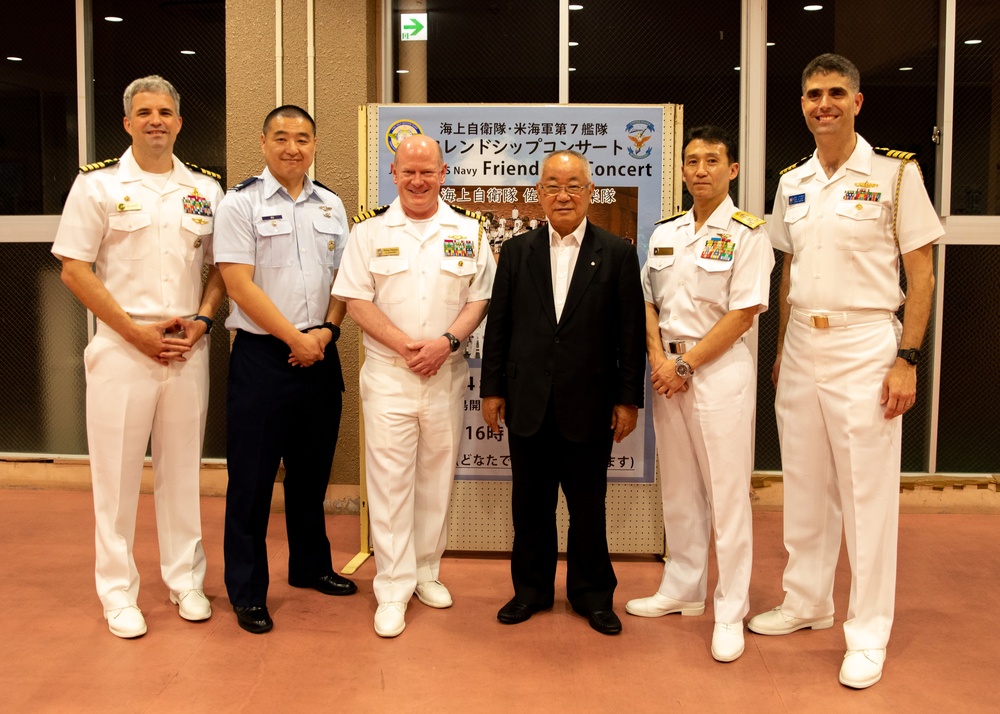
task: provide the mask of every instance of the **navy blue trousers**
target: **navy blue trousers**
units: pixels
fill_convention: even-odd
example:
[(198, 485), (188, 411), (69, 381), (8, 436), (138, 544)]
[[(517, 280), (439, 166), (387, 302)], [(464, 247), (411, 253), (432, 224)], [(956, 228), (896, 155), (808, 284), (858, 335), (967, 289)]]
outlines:
[(279, 338), (237, 330), (229, 367), (227, 410), (227, 453), (229, 480), (227, 491), (224, 544), (225, 581), (230, 601), (235, 606), (265, 605), (269, 579), (266, 540), (272, 492), (279, 465), (284, 460), (285, 517), (289, 549), (288, 576), (290, 580), (310, 580), (333, 571), (323, 506), (338, 435), (344, 386), (340, 362), (335, 342), (327, 346), (324, 359), (307, 368), (289, 366), (290, 348)]

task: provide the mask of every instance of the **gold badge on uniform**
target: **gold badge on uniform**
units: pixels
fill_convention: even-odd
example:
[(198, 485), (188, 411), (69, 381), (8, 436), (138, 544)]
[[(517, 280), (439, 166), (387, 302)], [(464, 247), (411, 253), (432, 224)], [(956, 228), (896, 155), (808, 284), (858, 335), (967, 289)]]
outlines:
[(195, 240), (193, 244), (196, 249), (201, 247), (202, 242), (202, 238), (200, 236), (195, 239)]
[(331, 240), (333, 239), (329, 240), (327, 245), (328, 247), (328, 251), (333, 251), (335, 247), (335, 244), (333, 240)]
[(399, 256), (400, 252), (399, 247), (389, 247), (385, 248), (380, 248), (376, 249), (376, 257), (384, 257)]
[(130, 197), (127, 195), (123, 197), (122, 202), (119, 202), (116, 207), (118, 212), (133, 211), (141, 210), (142, 207), (140, 203), (131, 201)]
[(208, 223), (209, 222), (207, 219), (199, 217), (196, 216), (191, 219), (196, 223), (200, 225), (204, 225)]
[(673, 247), (672, 246), (668, 247), (653, 247), (653, 256), (668, 256), (673, 255)]

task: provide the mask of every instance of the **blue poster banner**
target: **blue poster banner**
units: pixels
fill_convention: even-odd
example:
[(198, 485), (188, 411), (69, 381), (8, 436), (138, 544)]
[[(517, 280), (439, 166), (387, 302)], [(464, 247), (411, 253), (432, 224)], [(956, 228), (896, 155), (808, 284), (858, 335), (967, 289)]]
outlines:
[[(444, 200), (485, 215), (484, 234), (496, 256), (507, 239), (546, 223), (536, 189), (542, 159), (552, 151), (572, 149), (589, 159), (595, 189), (587, 219), (636, 245), (640, 261), (644, 261), (655, 221), (674, 209), (674, 105), (393, 105), (375, 105), (369, 108), (369, 158), (377, 141), (377, 166), (369, 166), (368, 208), (389, 203), (397, 196), (390, 169), (398, 142), (410, 134), (425, 134), (439, 141), (447, 168), (447, 181), (440, 194)], [(471, 375), (465, 402), (466, 417), (456, 471), (456, 480), (507, 481), (510, 477), (506, 431), (494, 432), (482, 420), (478, 385), (484, 324), (468, 340), (467, 354)], [(655, 455), (650, 412), (640, 411), (640, 428), (614, 448), (609, 468), (609, 482), (654, 483)], [(651, 391), (647, 380), (647, 405)]]

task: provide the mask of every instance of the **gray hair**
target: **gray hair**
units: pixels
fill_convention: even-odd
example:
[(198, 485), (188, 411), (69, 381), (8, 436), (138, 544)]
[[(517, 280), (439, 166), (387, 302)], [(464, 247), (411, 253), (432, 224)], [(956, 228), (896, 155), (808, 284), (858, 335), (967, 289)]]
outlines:
[(858, 69), (851, 61), (840, 55), (830, 53), (826, 53), (815, 58), (807, 64), (802, 74), (802, 93), (805, 94), (805, 87), (807, 80), (816, 74), (838, 73), (848, 78), (849, 88), (852, 93), (857, 94), (860, 90), (860, 74)]
[(130, 115), (135, 94), (145, 92), (168, 94), (173, 100), (177, 114), (180, 115), (180, 98), (179, 94), (172, 84), (159, 75), (150, 75), (130, 82), (124, 93), (123, 102), (126, 117)]
[(581, 153), (577, 151), (569, 149), (565, 149), (552, 152), (545, 156), (541, 163), (540, 170), (544, 174), (545, 167), (553, 160), (562, 156), (566, 156), (573, 157), (581, 161), (585, 170), (585, 175), (588, 183), (592, 183), (592, 174), (589, 160)]

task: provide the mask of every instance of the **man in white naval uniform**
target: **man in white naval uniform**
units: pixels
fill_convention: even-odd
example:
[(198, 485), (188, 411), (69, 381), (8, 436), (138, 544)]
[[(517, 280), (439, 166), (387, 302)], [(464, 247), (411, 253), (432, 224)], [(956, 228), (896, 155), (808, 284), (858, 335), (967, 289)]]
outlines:
[(224, 294), (223, 281), (213, 266), (203, 287), (202, 265), (212, 266), (213, 211), (223, 195), (215, 174), (181, 162), (171, 154), (181, 123), (178, 94), (170, 83), (156, 75), (132, 81), (124, 94), (124, 126), (133, 143), (120, 158), (84, 166), (69, 195), (52, 250), (63, 261), (62, 280), (98, 320), (97, 332), (84, 354), (87, 383), (87, 427), (96, 519), (96, 583), (111, 633), (123, 638), (139, 637), (147, 631), (138, 603), (139, 578), (132, 552), (141, 475), (147, 444), (151, 438), (161, 575), (182, 618), (194, 621), (208, 619), (212, 610), (203, 590), (206, 567), (201, 538), (199, 490), (200, 462), (208, 400), (209, 352), (207, 333)]
[[(750, 619), (749, 629), (760, 634), (781, 635), (805, 628), (822, 629), (833, 625), (833, 585), (843, 525), (852, 573), (851, 593), (844, 629), (847, 648), (838, 679), (853, 689), (871, 686), (881, 677), (894, 612), (902, 416), (916, 400), (916, 367), (930, 312), (934, 287), (932, 243), (944, 233), (911, 154), (873, 148), (853, 130), (863, 100), (857, 68), (842, 56), (827, 54), (816, 58), (803, 70), (801, 103), (806, 123), (816, 140), (816, 152), (784, 171), (777, 192), (770, 235), (774, 246), (783, 253), (778, 351), (773, 373), (784, 479), (784, 543), (789, 556), (783, 579), (785, 598), (779, 607)], [(894, 314), (904, 299), (898, 283), (900, 259), (908, 280), (902, 326)]]
[(702, 615), (706, 605), (709, 545), (714, 528), (719, 576), (714, 598), (715, 620), (711, 652), (716, 661), (727, 662), (737, 659), (744, 650), (743, 619), (749, 611), (749, 587), (752, 564), (752, 516), (749, 493), (753, 467), (751, 441), (756, 391), (754, 360), (742, 337), (753, 325), (755, 316), (767, 309), (774, 255), (760, 219), (736, 209), (728, 191), (739, 170), (733, 140), (718, 127), (706, 126), (690, 130), (683, 148), (682, 177), (694, 200), (693, 209), (663, 221), (650, 238), (649, 254), (642, 271), (646, 308), (647, 347), (653, 384), (660, 397), (653, 397), (654, 427), (661, 471), (664, 528), (670, 555), (656, 594), (630, 601), (625, 608), (630, 614), (652, 618), (672, 613)]
[(404, 613), (412, 594), (429, 607), (446, 608), (452, 604), (451, 595), (439, 579), (440, 562), (447, 540), (447, 518), (463, 416), (463, 394), (470, 376), (461, 346), (485, 316), (496, 266), (478, 217), (444, 203), (438, 196), (447, 171), (438, 143), (425, 135), (413, 135), (400, 142), (391, 168), (399, 197), (389, 205), (357, 217), (332, 293), (347, 303), (347, 312), (364, 331), (365, 361), (359, 377), (365, 424), (367, 491), (377, 573), (372, 584), (379, 605), (374, 619), (375, 632), (382, 637), (396, 637), (405, 627)]

